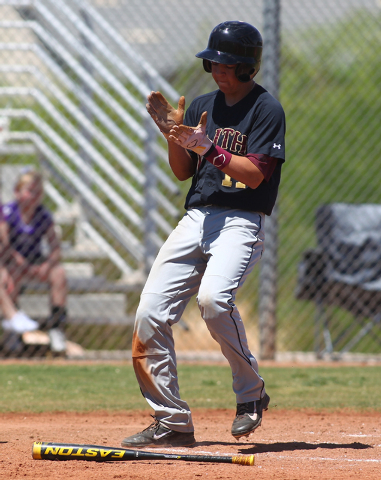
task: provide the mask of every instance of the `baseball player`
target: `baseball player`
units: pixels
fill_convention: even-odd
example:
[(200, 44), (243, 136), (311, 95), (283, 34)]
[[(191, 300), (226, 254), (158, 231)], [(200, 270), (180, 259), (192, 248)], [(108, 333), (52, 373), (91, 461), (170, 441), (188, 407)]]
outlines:
[(265, 216), (271, 214), (277, 195), (282, 165), (285, 159), (285, 117), (281, 104), (253, 80), (260, 67), (262, 48), (261, 34), (255, 27), (245, 22), (227, 21), (215, 27), (211, 32), (207, 48), (195, 56), (203, 59), (204, 69), (212, 75), (218, 87), (215, 91), (198, 97), (191, 103), (183, 120), (185, 99), (181, 97), (175, 110), (159, 92), (152, 92), (148, 97), (147, 110), (168, 141), (169, 162), (176, 177), (182, 181), (193, 178), (185, 203), (186, 213), (159, 252), (144, 287), (137, 312), (132, 345), (133, 365), (142, 393), (154, 411), (154, 423), (141, 432), (124, 439), (122, 447), (189, 446), (195, 442), (193, 422), (189, 406), (179, 393), (172, 325), (179, 321), (191, 297), (195, 294), (201, 314), (212, 336), (219, 344), (231, 367), (237, 408), (231, 431), (235, 438), (247, 436), (261, 425), (263, 411), (267, 410), (270, 399), (265, 390), (264, 381), (258, 372), (258, 364), (248, 346), (244, 325), (235, 303), (236, 293), (260, 259), (263, 251)]

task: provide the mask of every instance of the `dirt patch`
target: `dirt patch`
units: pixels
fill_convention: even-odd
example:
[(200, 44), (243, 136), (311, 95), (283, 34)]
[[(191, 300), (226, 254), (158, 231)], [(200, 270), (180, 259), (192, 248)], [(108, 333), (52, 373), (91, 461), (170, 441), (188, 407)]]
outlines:
[(234, 410), (195, 410), (193, 414), (196, 430), (197, 445), (193, 448), (165, 449), (150, 449), (167, 453), (202, 455), (220, 455), (255, 454), (255, 465), (251, 467), (230, 464), (196, 463), (177, 460), (113, 462), (101, 463), (81, 461), (53, 461), (32, 459), (32, 446), (34, 441), (100, 445), (114, 447), (119, 447), (121, 439), (145, 428), (150, 422), (149, 411), (129, 413), (111, 413), (97, 412), (82, 414), (65, 412), (54, 414), (1, 414), (0, 449), (0, 479), (77, 479), (103, 480), (107, 479), (184, 480), (199, 478), (212, 479), (234, 479), (251, 480), (255, 478), (294, 480), (346, 480), (350, 479), (375, 480), (380, 478), (381, 456), (381, 413), (353, 413), (349, 412), (329, 413), (278, 411), (270, 408), (264, 415), (263, 425), (246, 440), (236, 441), (230, 434), (230, 427), (234, 414)]

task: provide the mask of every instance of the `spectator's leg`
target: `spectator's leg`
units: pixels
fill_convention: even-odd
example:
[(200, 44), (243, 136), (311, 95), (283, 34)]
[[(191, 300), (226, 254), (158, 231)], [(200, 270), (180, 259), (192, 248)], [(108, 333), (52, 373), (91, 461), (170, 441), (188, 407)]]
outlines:
[[(5, 267), (0, 270), (0, 307), (4, 316), (4, 319), (2, 323), (3, 329), (12, 332), (19, 334), (29, 331), (36, 330), (39, 326), (37, 322), (31, 319), (24, 313), (18, 310), (11, 296), (11, 294), (15, 295), (15, 291), (17, 299), (18, 285), (12, 279)], [(8, 286), (12, 284), (12, 291), (10, 294)]]
[(51, 309), (51, 314), (48, 320), (48, 327), (51, 328), (58, 328), (62, 330), (64, 330), (66, 324), (67, 318), (67, 310), (65, 306), (52, 306)]
[(56, 353), (63, 354), (66, 349), (65, 329), (67, 317), (66, 300), (67, 302), (67, 286), (66, 273), (62, 265), (58, 264), (51, 268), (48, 275), (48, 280), (50, 287), (50, 294), (51, 314), (43, 324), (43, 328), (48, 329), (51, 343), (51, 350)]
[(50, 296), (51, 314), (43, 324), (43, 328), (60, 328), (63, 330), (65, 326), (67, 315), (66, 307), (67, 297), (67, 286), (66, 273), (62, 265), (58, 264), (50, 269), (48, 275), (47, 279), (39, 279), (43, 281), (48, 281), (50, 288)]
[(55, 307), (65, 307), (67, 299), (67, 282), (65, 268), (61, 265), (57, 265), (51, 268), (49, 273), (50, 293), (51, 301), (51, 305)]
[(17, 305), (18, 297), (20, 293), (21, 285), (26, 271), (20, 272), (20, 267), (12, 263), (1, 269), (2, 280), (1, 281), (11, 301), (15, 306), (18, 311)]
[(51, 328), (59, 328), (64, 330), (67, 318), (66, 302), (67, 300), (67, 286), (66, 273), (62, 265), (56, 265), (51, 269), (49, 277), (51, 305)]
[(8, 287), (9, 281), (11, 278), (6, 269), (3, 267), (0, 271), (0, 307), (3, 314), (6, 319), (10, 319), (16, 314), (17, 310), (11, 297)]

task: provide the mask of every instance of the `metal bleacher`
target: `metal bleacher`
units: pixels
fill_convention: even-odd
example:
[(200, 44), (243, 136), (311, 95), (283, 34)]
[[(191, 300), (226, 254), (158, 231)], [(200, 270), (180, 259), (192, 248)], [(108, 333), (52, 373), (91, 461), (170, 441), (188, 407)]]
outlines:
[[(69, 321), (73, 324), (108, 324), (131, 325), (134, 316), (128, 312), (128, 294), (139, 292), (155, 255), (179, 217), (179, 211), (169, 197), (181, 193), (168, 173), (166, 153), (158, 141), (157, 133), (145, 108), (146, 97), (150, 90), (160, 88), (169, 99), (178, 101), (179, 95), (157, 72), (140, 57), (90, 3), (84, 0), (57, 3), (53, 0), (0, 0), (0, 159), (2, 204), (11, 199), (15, 175), (29, 162), (45, 173), (45, 193), (50, 203), (59, 232), (63, 232), (61, 246), (69, 287)], [(20, 306), (34, 318), (48, 314), (47, 284), (27, 284), (20, 298)], [(93, 264), (101, 258), (108, 267), (100, 274), (95, 274)]]

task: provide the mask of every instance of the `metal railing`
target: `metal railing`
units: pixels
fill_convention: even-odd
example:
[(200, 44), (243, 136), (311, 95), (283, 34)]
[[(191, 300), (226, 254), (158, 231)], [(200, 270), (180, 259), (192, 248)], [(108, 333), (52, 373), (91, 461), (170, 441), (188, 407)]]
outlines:
[[(0, 98), (16, 98), (22, 108), (2, 109), (0, 115), (27, 119), (38, 132), (10, 132), (6, 138), (8, 142), (24, 139), (31, 140), (53, 169), (69, 183), (86, 207), (86, 211), (96, 211), (104, 227), (134, 259), (132, 267), (121, 251), (110, 245), (89, 219), (81, 218), (82, 228), (102, 249), (125, 277), (138, 267), (147, 270), (163, 240), (173, 229), (167, 218), (178, 218), (179, 210), (163, 192), (179, 193), (178, 187), (156, 160), (167, 162), (166, 152), (158, 145), (156, 129), (152, 129), (145, 107), (146, 96), (154, 85), (158, 85), (172, 100), (179, 97), (175, 90), (145, 61), (137, 54), (88, 2), (76, 1), (81, 14), (97, 24), (120, 49), (144, 71), (145, 78), (139, 78), (124, 61), (89, 28), (79, 15), (64, 2), (42, 1), (4, 1), (1, 5), (30, 8), (29, 16), (36, 19), (0, 20), (0, 29), (17, 30), (25, 29), (32, 32), (36, 41), (32, 43), (0, 42), (0, 51), (16, 54), (18, 59), (23, 59), (22, 53), (30, 52), (35, 56), (36, 62), (0, 64), (0, 75), (15, 74), (28, 74), (38, 86), (31, 88), (4, 85), (0, 87)], [(103, 205), (99, 195), (92, 194), (92, 187), (98, 188), (111, 207)], [(147, 170), (156, 180), (147, 183)], [(33, 107), (25, 108), (30, 103), (29, 98), (33, 98)], [(59, 129), (49, 127), (52, 120)], [(34, 112), (36, 106), (42, 114)], [(78, 41), (78, 35), (82, 36), (83, 41)], [(147, 237), (147, 225), (151, 231)]]

